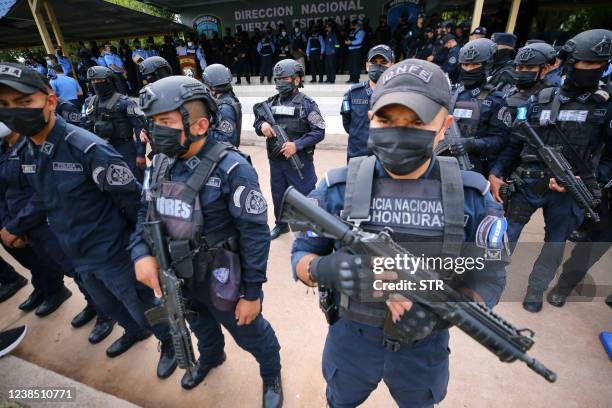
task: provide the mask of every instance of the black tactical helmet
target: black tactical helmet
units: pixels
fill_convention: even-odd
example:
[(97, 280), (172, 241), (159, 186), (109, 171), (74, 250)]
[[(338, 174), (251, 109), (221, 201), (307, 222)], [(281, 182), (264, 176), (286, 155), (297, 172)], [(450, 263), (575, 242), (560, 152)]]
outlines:
[(485, 64), (489, 62), (496, 50), (496, 44), (489, 39), (484, 38), (480, 38), (468, 42), (460, 49), (459, 56), (459, 63), (481, 63)]
[[(191, 123), (188, 110), (182, 105), (191, 101), (201, 100), (206, 106), (210, 114), (209, 118), (209, 130), (214, 128), (217, 118), (218, 107), (208, 87), (201, 82), (193, 78), (185, 76), (169, 76), (146, 86), (140, 90), (140, 105), (145, 114), (149, 118), (157, 114), (176, 111), (181, 114), (184, 133), (186, 137), (184, 142), (177, 140), (173, 141), (178, 144), (176, 152), (180, 154), (187, 151), (192, 142), (202, 139), (206, 135), (192, 135), (190, 130)], [(157, 151), (156, 142), (156, 128), (159, 126), (152, 122), (149, 127), (151, 131), (153, 149)], [(163, 153), (163, 147), (158, 151)]]
[(232, 75), (229, 69), (225, 66), (221, 64), (211, 64), (205, 69), (203, 74), (202, 81), (207, 85), (214, 90), (224, 92), (228, 91), (232, 89)]
[(113, 79), (114, 77), (113, 71), (110, 68), (101, 66), (92, 66), (94, 67), (90, 67), (87, 71), (87, 78), (88, 80), (97, 79)]
[(536, 65), (543, 66), (550, 63), (553, 63), (557, 54), (553, 46), (543, 42), (535, 42), (537, 43), (532, 43), (525, 46), (518, 51), (514, 61), (516, 65)]
[(304, 77), (304, 68), (300, 63), (295, 60), (291, 59), (283, 59), (277, 63), (274, 67), (273, 72), (273, 78), (275, 79), (289, 76), (293, 77), (297, 76)]
[(158, 80), (172, 75), (172, 69), (169, 63), (163, 58), (159, 56), (154, 56), (147, 58), (139, 64), (139, 70), (144, 79), (146, 79), (147, 83), (152, 83)]
[(147, 117), (150, 117), (161, 113), (177, 111), (184, 115), (185, 110), (182, 106), (187, 102), (197, 100), (202, 100), (207, 107), (211, 115), (210, 119), (211, 127), (216, 121), (218, 107), (210, 90), (205, 84), (193, 78), (180, 75), (163, 78), (141, 89), (139, 102), (141, 108)]
[(580, 33), (566, 42), (562, 48), (562, 52), (571, 65), (576, 61), (583, 61), (598, 62), (612, 60), (612, 31), (605, 29), (594, 29)]

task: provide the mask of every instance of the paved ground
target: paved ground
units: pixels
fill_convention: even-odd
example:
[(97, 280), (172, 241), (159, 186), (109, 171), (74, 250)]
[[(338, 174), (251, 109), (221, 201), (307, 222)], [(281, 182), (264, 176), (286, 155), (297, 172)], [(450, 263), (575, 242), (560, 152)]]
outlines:
[[(611, 252), (594, 268), (591, 279), (597, 286), (591, 301), (573, 302), (558, 310), (546, 304), (544, 310), (536, 316), (523, 311), (519, 303), (543, 230), (541, 215), (536, 214), (521, 238), (527, 244), (520, 247), (508, 272), (509, 280), (507, 293), (496, 311), (518, 327), (528, 327), (536, 331), (536, 344), (530, 353), (558, 373), (559, 381), (550, 385), (521, 363), (504, 364), (456, 329), (451, 329), (451, 378), (447, 396), (441, 407), (560, 407), (579, 408), (612, 407), (612, 365), (596, 337), (602, 330), (612, 331), (612, 312), (603, 302), (603, 297), (612, 291), (612, 278), (610, 274)], [(153, 338), (137, 345), (125, 355), (114, 360), (106, 358), (104, 351), (121, 333), (119, 328), (100, 345), (92, 346), (86, 341), (91, 324), (81, 329), (73, 329), (68, 322), (85, 304), (74, 283), (67, 281), (74, 294), (55, 314), (43, 319), (19, 311), (16, 306), (28, 296), (29, 288), (23, 289), (10, 300), (0, 304), (0, 329), (28, 323), (30, 333), (14, 354), (18, 358), (0, 359), (0, 386), (23, 386), (28, 372), (32, 373), (30, 384), (44, 386), (57, 383), (53, 373), (39, 371), (42, 367), (103, 392), (142, 406), (155, 407), (199, 406), (206, 407), (248, 407), (260, 405), (261, 384), (255, 360), (236, 346), (231, 338), (227, 338), (227, 363), (210, 373), (203, 385), (190, 392), (183, 391), (179, 384), (182, 373), (179, 369), (171, 378), (163, 381), (156, 379), (157, 345)], [(321, 354), (327, 327), (317, 305), (317, 296), (291, 280), (289, 265), (289, 254), (292, 238), (288, 233), (272, 243), (265, 294), (264, 313), (275, 329), (282, 346), (283, 379), (286, 407), (323, 407), (325, 387), (320, 368)], [(244, 146), (258, 171), (265, 195), (270, 202), (268, 166), (263, 146)], [(345, 155), (337, 150), (319, 149), (315, 155), (319, 178), (327, 170), (344, 164)], [(363, 406), (368, 407), (395, 407), (386, 387), (382, 384)], [(113, 403), (101, 402), (90, 406), (120, 406)], [(243, 85), (240, 92), (257, 92)], [(344, 92), (339, 88), (332, 97), (339, 97)]]

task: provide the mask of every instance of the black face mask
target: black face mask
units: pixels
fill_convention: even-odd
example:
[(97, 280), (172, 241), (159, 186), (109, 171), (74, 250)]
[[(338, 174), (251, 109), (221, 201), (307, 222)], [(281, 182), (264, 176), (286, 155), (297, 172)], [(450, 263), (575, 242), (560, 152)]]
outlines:
[(107, 98), (113, 95), (115, 91), (115, 89), (113, 85), (109, 80), (105, 80), (104, 82), (96, 83), (92, 83), (92, 85), (97, 96), (103, 99)]
[(493, 64), (498, 65), (498, 64), (502, 64), (514, 58), (515, 51), (512, 49), (503, 48), (496, 51), (493, 56)]
[(540, 70), (536, 71), (515, 71), (514, 76), (516, 80), (516, 84), (519, 89), (528, 89), (534, 86), (538, 82), (538, 78), (540, 73)]
[(275, 85), (276, 89), (281, 96), (287, 96), (291, 94), (295, 88), (293, 81), (285, 80), (275, 80)]
[(187, 152), (190, 144), (182, 145), (181, 140), (182, 130), (154, 124), (150, 126), (151, 132), (151, 142), (154, 153), (162, 153), (171, 158), (175, 158), (182, 155)]
[(370, 128), (369, 134), (368, 147), (381, 162), (386, 169), (396, 175), (404, 175), (413, 172), (433, 156), (433, 144), (436, 132), (412, 128), (400, 127), (389, 127), (387, 128)]
[(477, 67), (479, 68), (468, 71), (461, 67), (460, 70), (460, 78), (466, 89), (473, 89), (485, 83), (486, 81), (486, 72), (484, 66)]
[(600, 79), (607, 65), (601, 67), (596, 69), (578, 69), (572, 66), (568, 71), (567, 76), (563, 88), (566, 89), (588, 92), (595, 92), (598, 88)]
[(43, 108), (0, 108), (0, 122), (3, 122), (9, 129), (22, 135), (32, 136), (41, 132), (48, 122), (44, 115), (44, 111)]
[(372, 82), (376, 83), (384, 71), (386, 71), (388, 67), (378, 64), (373, 64), (371, 65), (370, 65), (367, 71), (368, 75), (368, 77)]

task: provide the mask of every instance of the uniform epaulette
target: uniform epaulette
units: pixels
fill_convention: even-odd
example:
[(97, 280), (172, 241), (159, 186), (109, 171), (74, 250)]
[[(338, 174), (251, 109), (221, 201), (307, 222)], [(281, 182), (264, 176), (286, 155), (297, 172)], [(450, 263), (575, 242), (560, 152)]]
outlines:
[(77, 149), (83, 153), (87, 153), (90, 149), (96, 145), (96, 142), (90, 138), (85, 134), (80, 133), (76, 130), (70, 130), (64, 138), (64, 140)]
[(468, 187), (473, 188), (477, 190), (484, 196), (489, 192), (490, 185), (489, 181), (485, 179), (483, 175), (477, 172), (471, 171), (466, 171), (462, 170), (461, 173), (464, 187)]
[(341, 183), (345, 183), (347, 178), (348, 171), (348, 167), (344, 166), (346, 167), (337, 168), (329, 170), (325, 175), (325, 180), (328, 187)]

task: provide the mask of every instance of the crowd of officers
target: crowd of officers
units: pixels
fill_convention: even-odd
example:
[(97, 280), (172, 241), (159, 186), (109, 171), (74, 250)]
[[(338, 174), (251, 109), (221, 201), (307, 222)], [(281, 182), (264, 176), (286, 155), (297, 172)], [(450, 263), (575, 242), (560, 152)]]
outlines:
[[(199, 357), (196, 374), (183, 376), (181, 387), (192, 389), (225, 360), (223, 326), (241, 347), (257, 358), (263, 383), (263, 407), (282, 406), (280, 346), (271, 324), (260, 314), (270, 242), (290, 230), (281, 210), (283, 194), (289, 186), (312, 198), (325, 210), (372, 232), (391, 226), (394, 240), (409, 249), (423, 243), (427, 256), (461, 256), (461, 241), (476, 242), (483, 252), (500, 254), (484, 270), (468, 272), (452, 285), (471, 299), (494, 307), (503, 293), (508, 256), (533, 212), (542, 207), (545, 221), (545, 244), (531, 272), (523, 308), (536, 313), (562, 259), (565, 242), (579, 228), (588, 237), (563, 266), (563, 272), (547, 299), (558, 308), (606, 249), (591, 243), (612, 241), (609, 213), (612, 168), (610, 86), (602, 81), (612, 57), (612, 32), (600, 28), (573, 36), (558, 52), (544, 41), (532, 40), (516, 51), (516, 36), (497, 32), (489, 40), (481, 27), (471, 34), (481, 37), (468, 41), (458, 32), (440, 37), (445, 56), (421, 53), (432, 38), (419, 16), (418, 27), (427, 41), (405, 42), (399, 48), (381, 44), (369, 48), (365, 65), (368, 81), (351, 85), (339, 107), (348, 136), (347, 166), (329, 171), (317, 186), (314, 158), (316, 145), (325, 138), (325, 121), (315, 101), (301, 91), (306, 74), (302, 62), (286, 57), (269, 68), (278, 93), (254, 106), (256, 134), (265, 137), (270, 168), (275, 227), (269, 231), (266, 202), (250, 159), (239, 150), (242, 110), (232, 90), (232, 72), (225, 64), (208, 64), (201, 80), (175, 75), (171, 61), (152, 55), (139, 62), (139, 75), (147, 81), (138, 103), (123, 94), (120, 76), (108, 64), (88, 67), (86, 81), (93, 93), (81, 110), (58, 96), (48, 79), (33, 66), (0, 62), (0, 233), (3, 247), (32, 274), (33, 293), (18, 308), (45, 317), (72, 295), (62, 282), (65, 275), (73, 278), (88, 304), (71, 322), (78, 328), (97, 318), (88, 340), (95, 344), (109, 336), (116, 322), (126, 331), (105, 352), (114, 358), (153, 334), (161, 343), (157, 377), (168, 378), (178, 365), (167, 325), (150, 325), (144, 312), (156, 305), (161, 294), (155, 248), (147, 229), (148, 222), (163, 223), (177, 274), (186, 282), (183, 289), (189, 325), (198, 340)], [(429, 407), (445, 398), (448, 381), (448, 324), (407, 297), (380, 303), (364, 302), (364, 260), (332, 239), (309, 233), (296, 234), (291, 255), (294, 278), (327, 293), (327, 316), (330, 326), (322, 357), (328, 405), (335, 407), (357, 407), (383, 379), (400, 407)], [(584, 223), (585, 215), (517, 128), (518, 111), (525, 108), (527, 120), (545, 142), (562, 152), (599, 202), (600, 223)], [(28, 283), (4, 260), (0, 265), (0, 301), (6, 300)], [(383, 200), (395, 208), (414, 208), (413, 203), (430, 200), (429, 211), (384, 222), (384, 210), (368, 203)], [(447, 143), (445, 152), (433, 154), (454, 120), (462, 136)], [(461, 169), (453, 158), (468, 154), (473, 169)], [(501, 196), (500, 188), (512, 184), (512, 194)], [(283, 130), (288, 141), (278, 143)]]

